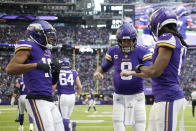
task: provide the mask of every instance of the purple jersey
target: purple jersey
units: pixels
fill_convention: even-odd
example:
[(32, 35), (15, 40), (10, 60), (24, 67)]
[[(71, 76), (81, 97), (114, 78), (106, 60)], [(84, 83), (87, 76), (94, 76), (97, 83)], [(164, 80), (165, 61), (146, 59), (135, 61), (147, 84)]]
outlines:
[(183, 36), (184, 39), (188, 38), (186, 36), (186, 31), (188, 24), (187, 23), (188, 21), (192, 21), (191, 17), (189, 16), (182, 16), (182, 17), (178, 19), (178, 29), (179, 33)]
[(22, 78), (18, 78), (17, 81), (19, 84), (20, 85), (19, 92), (20, 95), (26, 95), (27, 94), (27, 90), (26, 86), (25, 86)]
[(158, 54), (158, 51), (159, 47), (164, 47), (172, 49), (173, 52), (169, 63), (168, 65), (160, 76), (152, 79), (152, 91), (156, 102), (163, 101), (167, 101), (179, 99), (184, 97), (184, 95), (182, 89), (181, 89), (179, 84), (180, 76), (181, 71), (183, 66), (186, 53), (186, 49), (181, 43), (178, 37), (174, 36), (170, 33), (166, 33), (161, 36), (160, 36), (156, 45), (155, 50), (153, 56), (153, 62), (154, 62)]
[[(28, 91), (27, 94), (34, 95), (52, 96), (52, 82), (51, 73), (44, 73), (44, 71), (42, 70), (36, 69), (32, 69), (34, 70), (30, 70), (30, 71), (23, 74), (23, 78), (25, 85), (26, 86), (28, 87)], [(34, 42), (30, 41), (22, 40), (20, 41), (19, 41), (15, 48), (15, 53), (20, 52), (18, 51), (24, 50), (29, 51), (31, 55), (31, 57), (27, 62), (26, 60), (25, 64), (34, 63), (45, 63), (50, 64), (51, 62), (51, 54), (49, 50), (43, 50), (39, 45)]]
[(143, 79), (139, 77), (131, 76), (120, 76), (120, 74), (123, 69), (134, 70), (135, 70), (136, 66), (140, 64), (142, 64), (147, 65), (145, 66), (151, 65), (151, 61), (152, 55), (147, 48), (145, 48), (141, 46), (137, 46), (132, 52), (127, 55), (122, 52), (119, 46), (114, 46), (110, 47), (106, 54), (105, 59), (106, 57), (106, 61), (102, 66), (103, 71), (106, 72), (113, 66), (114, 66), (114, 74), (113, 78), (115, 91), (116, 94), (122, 94), (129, 95), (143, 92)]
[(74, 94), (75, 92), (74, 87), (76, 80), (76, 79), (78, 75), (77, 71), (76, 70), (72, 70), (63, 68), (61, 68), (59, 76), (59, 78), (57, 86), (58, 93), (59, 95), (64, 94)]
[(92, 92), (89, 93), (90, 99), (90, 100), (94, 100), (94, 97)]
[[(148, 26), (149, 22), (149, 20), (147, 16), (142, 16), (140, 19), (140, 25), (147, 26)], [(150, 32), (149, 28), (144, 28), (143, 30), (143, 34), (150, 34)]]

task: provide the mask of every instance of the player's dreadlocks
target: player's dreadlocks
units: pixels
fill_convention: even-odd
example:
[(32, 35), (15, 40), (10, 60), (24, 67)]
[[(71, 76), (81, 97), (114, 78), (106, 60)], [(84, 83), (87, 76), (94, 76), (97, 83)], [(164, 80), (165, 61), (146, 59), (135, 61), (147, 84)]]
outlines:
[(189, 47), (185, 41), (184, 40), (182, 36), (178, 31), (176, 27), (176, 24), (168, 24), (164, 26), (163, 26), (160, 31), (159, 34), (160, 37), (163, 33), (171, 33), (175, 36), (177, 36), (180, 40), (182, 44), (183, 45), (187, 47)]

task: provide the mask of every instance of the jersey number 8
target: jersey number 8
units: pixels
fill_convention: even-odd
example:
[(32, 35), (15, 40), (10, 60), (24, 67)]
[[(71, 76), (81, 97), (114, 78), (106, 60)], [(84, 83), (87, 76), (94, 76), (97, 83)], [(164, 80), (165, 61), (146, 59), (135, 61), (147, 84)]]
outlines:
[[(130, 62), (122, 62), (121, 65), (121, 71), (125, 69), (130, 70), (132, 70), (132, 63)], [(121, 76), (121, 79), (124, 80), (131, 80), (132, 78), (132, 76)], [(125, 68), (126, 67), (128, 68)]]

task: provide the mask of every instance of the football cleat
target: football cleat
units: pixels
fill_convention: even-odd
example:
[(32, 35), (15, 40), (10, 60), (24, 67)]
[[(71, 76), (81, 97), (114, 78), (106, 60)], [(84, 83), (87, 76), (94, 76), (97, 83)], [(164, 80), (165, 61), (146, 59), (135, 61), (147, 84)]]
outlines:
[(24, 129), (23, 125), (20, 125), (18, 129), (18, 131), (24, 131)]

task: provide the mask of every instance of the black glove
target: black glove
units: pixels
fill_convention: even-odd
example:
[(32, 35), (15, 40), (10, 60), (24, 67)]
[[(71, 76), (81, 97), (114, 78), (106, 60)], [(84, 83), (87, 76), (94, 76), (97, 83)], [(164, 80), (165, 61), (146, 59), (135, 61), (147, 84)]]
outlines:
[(47, 64), (41, 63), (37, 63), (37, 69), (43, 70), (45, 73), (49, 72), (50, 68), (51, 67)]
[(141, 73), (140, 67), (145, 66), (142, 64), (140, 64), (136, 66), (135, 72), (137, 73)]
[(56, 84), (59, 78), (60, 68), (61, 70), (61, 64), (59, 62), (55, 61), (54, 60), (51, 64), (51, 68), (52, 78), (52, 83), (53, 85)]
[(58, 81), (60, 72), (52, 72), (52, 85), (55, 85), (57, 82)]
[(55, 61), (53, 61), (50, 65), (53, 73), (53, 71), (60, 71), (61, 67), (61, 64), (59, 62)]

